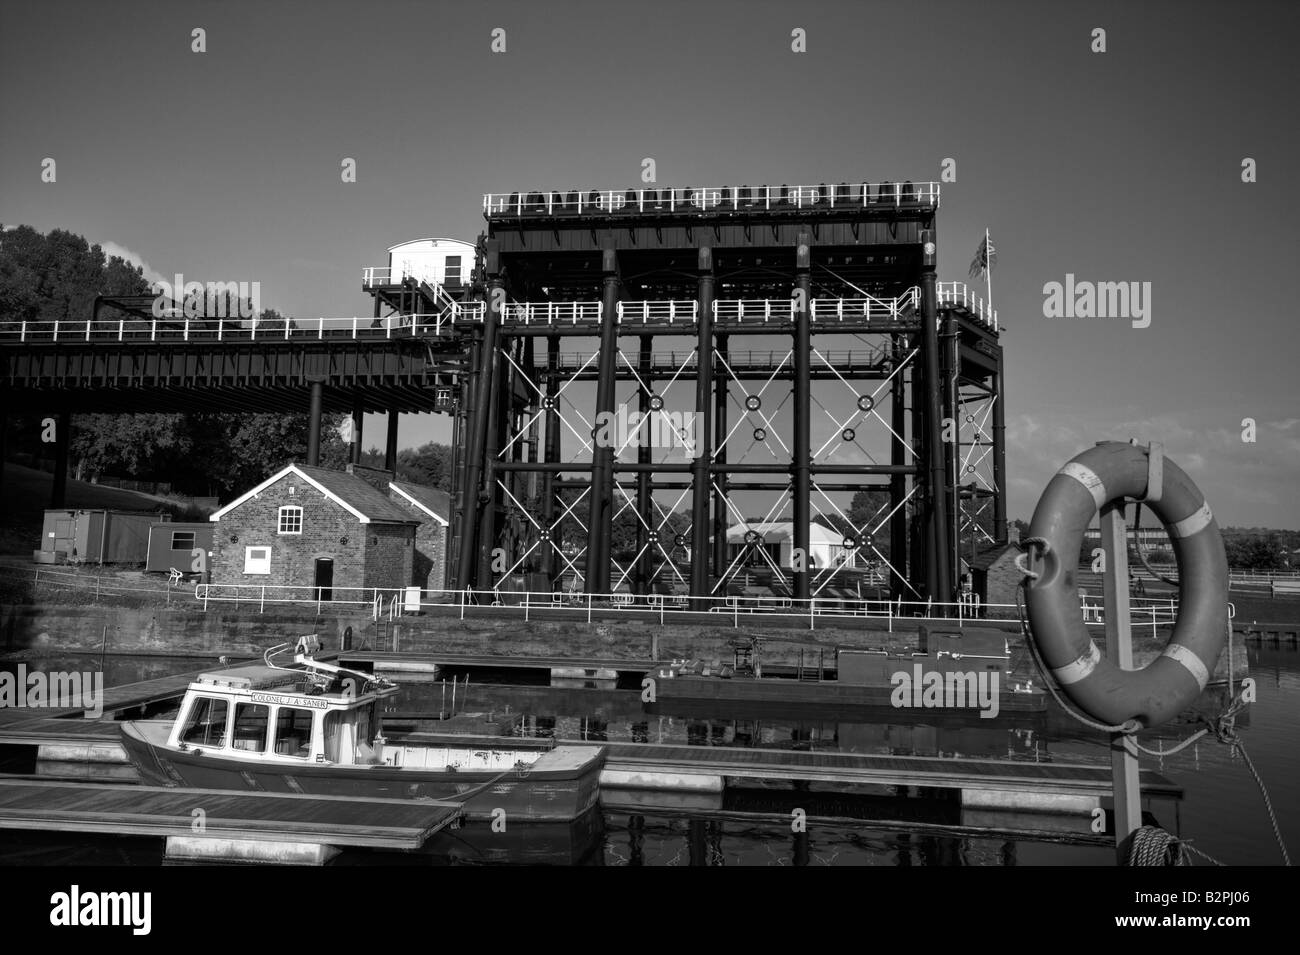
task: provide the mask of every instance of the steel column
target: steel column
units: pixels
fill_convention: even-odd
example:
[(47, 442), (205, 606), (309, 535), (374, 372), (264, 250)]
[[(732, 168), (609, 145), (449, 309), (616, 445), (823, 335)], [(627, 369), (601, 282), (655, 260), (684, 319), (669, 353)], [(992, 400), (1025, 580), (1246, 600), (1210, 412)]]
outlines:
[(363, 443), (364, 406), (360, 397), (356, 396), (353, 400), (351, 419), (352, 440), (350, 450), (350, 459), (352, 464), (357, 465), (361, 463)]
[[(907, 557), (907, 508), (903, 503), (906, 498), (906, 475), (898, 474), (890, 477), (890, 510), (892, 514), (889, 520), (890, 564), (896, 569), (896, 573), (891, 573), (890, 594), (895, 599), (903, 595), (908, 564)], [(891, 437), (891, 465), (905, 466), (907, 453), (906, 370), (901, 368), (896, 371), (891, 388), (891, 426), (894, 433)], [(893, 336), (892, 343), (895, 359), (906, 353), (904, 336)]]
[[(554, 464), (559, 463), (561, 446), (560, 423), (557, 398), (560, 337), (552, 334), (547, 340), (547, 370), (545, 378), (544, 448), (543, 459), (545, 463)], [(554, 527), (556, 508), (556, 479), (553, 471), (543, 471), (541, 510), (541, 526), (547, 531), (548, 539), (542, 546), (542, 572), (545, 576), (548, 588), (554, 588), (557, 571), (556, 549), (560, 546), (559, 528)]]
[(1004, 354), (1000, 344), (997, 348), (996, 363), (997, 370), (993, 379), (993, 416), (992, 439), (993, 469), (995, 490), (994, 507), (994, 539), (998, 542), (1004, 542), (1008, 540), (1007, 511), (1007, 495), (1005, 461), (1005, 399)]
[[(726, 496), (729, 484), (726, 471), (718, 473), (714, 483), (718, 489), (714, 492), (713, 503), (713, 574), (719, 578), (725, 573), (728, 566), (726, 533), (729, 521)], [(724, 441), (728, 433), (728, 376), (724, 373), (717, 376), (715, 383), (714, 408), (715, 414), (714, 434), (719, 445), (713, 457), (713, 463), (725, 465), (727, 461), (727, 453)], [(728, 336), (720, 333), (717, 337), (717, 352), (725, 360), (728, 354)]]
[(697, 251), (698, 288), (697, 351), (697, 370), (695, 404), (696, 422), (696, 455), (693, 462), (691, 576), (691, 595), (706, 596), (710, 593), (709, 577), (709, 507), (710, 489), (709, 470), (712, 442), (712, 422), (709, 408), (712, 397), (713, 307), (715, 284), (712, 249), (702, 245)]
[(307, 461), (308, 466), (319, 466), (322, 417), (323, 385), (322, 380), (313, 380), (310, 385)]
[[(633, 591), (639, 594), (650, 594), (651, 562), (651, 552), (648, 527), (654, 525), (651, 486), (651, 474), (647, 469), (637, 473), (637, 490), (636, 507), (639, 518), (636, 525), (636, 537), (637, 563), (633, 577)], [(653, 382), (651, 375), (653, 336), (643, 335), (639, 337), (638, 371), (643, 387), (638, 390), (638, 409), (643, 422), (653, 413), (650, 409), (650, 392)], [(652, 462), (650, 443), (648, 439), (648, 424), (643, 424), (643, 432), (637, 448), (637, 463), (644, 467)]]
[(496, 341), (504, 295), (499, 263), (499, 245), (497, 240), (486, 240), (486, 260), (487, 292), (482, 335), (478, 347), (478, 359), (474, 366), (477, 372), (468, 427), (463, 486), (463, 504), (456, 575), (456, 589), (462, 590), (475, 583), (476, 551), (485, 445), (489, 426), (488, 410), (491, 403), (492, 368), (496, 351)]
[(387, 424), (385, 459), (385, 469), (391, 473), (396, 473), (398, 452), (399, 412), (394, 409), (389, 409), (387, 416)]
[(792, 448), (793, 504), (793, 549), (792, 553), (795, 600), (807, 600), (810, 596), (810, 570), (811, 430), (811, 277), (811, 235), (802, 231), (798, 236), (796, 255), (795, 295), (794, 376), (792, 383), (794, 391), (794, 414)]
[[(597, 443), (593, 450), (592, 485), (586, 568), (586, 592), (591, 593), (608, 593), (610, 586), (610, 539), (612, 535), (612, 471), (614, 448)], [(602, 254), (603, 287), (602, 294), (601, 331), (596, 403), (596, 426), (599, 431), (601, 421), (609, 421), (615, 410), (615, 392), (618, 357), (618, 324), (617, 307), (620, 291), (617, 257), (612, 239), (607, 237), (603, 243)]]
[(55, 508), (66, 507), (66, 490), (68, 473), (68, 461), (71, 433), (71, 412), (65, 408), (58, 412), (56, 422), (54, 471), (53, 475), (51, 505)]
[(925, 402), (928, 431), (926, 452), (928, 471), (929, 545), (931, 549), (930, 571), (928, 575), (929, 595), (937, 601), (950, 602), (952, 598), (950, 579), (950, 544), (946, 500), (946, 456), (943, 446), (943, 407), (941, 383), (939, 375), (939, 353), (935, 250), (932, 231), (924, 230), (921, 237), (925, 248), (921, 280), (922, 300), (922, 346), (925, 368)]

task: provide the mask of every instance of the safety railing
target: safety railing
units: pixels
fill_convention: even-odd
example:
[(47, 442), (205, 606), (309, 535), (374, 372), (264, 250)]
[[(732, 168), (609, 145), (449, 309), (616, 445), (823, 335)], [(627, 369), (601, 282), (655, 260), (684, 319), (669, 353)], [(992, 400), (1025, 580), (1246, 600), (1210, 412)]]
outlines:
[(558, 302), (522, 303), (516, 302), (506, 304), (503, 311), (503, 321), (528, 325), (533, 324), (573, 324), (599, 322), (601, 318), (602, 302)]
[(354, 339), (363, 340), (446, 335), (455, 321), (482, 321), (483, 303), (470, 303), (456, 309), (454, 313), (422, 313), (398, 314), (376, 318), (369, 316), (326, 317), (268, 321), (214, 318), (81, 321), (42, 321), (0, 322), (0, 342), (85, 344), (90, 343), (203, 342)]
[(621, 324), (640, 322), (646, 324), (653, 323), (658, 324), (683, 322), (692, 323), (698, 319), (698, 300), (634, 301), (618, 302), (618, 317)]
[(720, 214), (759, 211), (802, 211), (816, 209), (936, 209), (940, 201), (940, 183), (934, 182), (889, 181), (810, 185), (709, 186), (627, 189), (544, 191), (486, 193), (483, 198), (484, 217), (550, 217), (607, 214)]
[(998, 322), (997, 313), (982, 298), (975, 294), (962, 282), (938, 282), (937, 287), (937, 300), (940, 305), (962, 306), (966, 308), (994, 331), (998, 331)]
[(405, 278), (411, 278), (417, 281), (423, 282), (431, 286), (437, 286), (434, 270), (428, 266), (423, 267), (413, 264), (409, 264), (397, 268), (385, 267), (363, 267), (363, 288), (368, 289), (378, 286), (387, 286), (400, 285)]
[[(357, 588), (213, 583), (195, 585), (194, 597), (207, 610), (213, 604), (257, 607), (260, 613), (269, 605), (289, 604), (314, 606), (318, 612), (329, 606), (363, 606), (376, 618), (429, 611), (456, 612), (462, 617), (483, 608), (522, 615), (526, 620), (535, 614), (578, 612), (589, 620), (627, 614), (660, 619), (704, 614), (709, 621), (731, 619), (735, 626), (761, 618), (815, 628), (819, 622), (876, 619), (892, 630), (895, 620), (978, 625), (982, 622), (1014, 622), (1019, 614), (1016, 604), (981, 603), (969, 597), (949, 603), (836, 596), (800, 600), (786, 594), (693, 597), (683, 593), (636, 595), (626, 591), (596, 595), (568, 589), (546, 591), (422, 589), (416, 602), (414, 588)], [(1177, 601), (1172, 599), (1137, 602), (1130, 608), (1133, 626), (1168, 627), (1177, 616)], [(1080, 606), (1086, 625), (1103, 626), (1104, 614), (1099, 597), (1081, 597)]]

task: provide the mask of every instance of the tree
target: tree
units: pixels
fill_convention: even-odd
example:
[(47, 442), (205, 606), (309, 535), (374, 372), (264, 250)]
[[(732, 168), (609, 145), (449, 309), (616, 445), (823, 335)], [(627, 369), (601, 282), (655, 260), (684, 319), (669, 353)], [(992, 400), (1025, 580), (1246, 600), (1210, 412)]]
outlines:
[(397, 471), (400, 479), (416, 484), (443, 490), (450, 492), (453, 486), (452, 465), (454, 452), (450, 446), (434, 442), (429, 442), (417, 448), (400, 450), (397, 457)]

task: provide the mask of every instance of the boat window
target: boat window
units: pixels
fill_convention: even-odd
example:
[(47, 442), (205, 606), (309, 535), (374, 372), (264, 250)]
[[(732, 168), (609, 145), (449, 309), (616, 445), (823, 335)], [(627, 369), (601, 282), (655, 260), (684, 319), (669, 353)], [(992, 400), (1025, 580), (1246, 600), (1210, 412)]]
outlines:
[(240, 703), (235, 706), (235, 718), (233, 732), (233, 749), (252, 752), (265, 752), (269, 714), (269, 706), (262, 704)]
[(192, 704), (189, 716), (181, 734), (180, 741), (187, 744), (202, 746), (221, 747), (225, 743), (228, 709), (226, 700), (212, 697), (200, 697)]
[(281, 706), (277, 714), (275, 736), (275, 754), (290, 756), (306, 759), (310, 755), (313, 711), (301, 708)]
[(345, 713), (339, 710), (335, 710), (326, 713), (323, 726), (324, 744), (324, 757), (331, 762), (340, 762), (340, 746), (341, 732), (344, 721)]

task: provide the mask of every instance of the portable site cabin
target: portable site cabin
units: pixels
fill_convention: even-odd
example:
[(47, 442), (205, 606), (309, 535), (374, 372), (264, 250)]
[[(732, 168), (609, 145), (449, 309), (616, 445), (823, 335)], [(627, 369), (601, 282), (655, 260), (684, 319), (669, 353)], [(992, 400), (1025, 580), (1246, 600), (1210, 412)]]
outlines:
[[(149, 529), (145, 571), (168, 573), (174, 568), (184, 573), (198, 572), (208, 566), (207, 557), (212, 550), (215, 530), (212, 524), (207, 522), (175, 522), (165, 521), (152, 524)], [(204, 558), (200, 569), (195, 567), (195, 549), (201, 550)]]
[(403, 277), (411, 276), (424, 281), (454, 288), (467, 284), (475, 263), (476, 248), (472, 243), (446, 238), (427, 238), (398, 244), (389, 249), (390, 282), (397, 284)]
[(39, 563), (54, 563), (66, 561), (98, 564), (113, 563), (144, 563), (147, 557), (150, 526), (159, 520), (159, 514), (106, 510), (76, 509), (45, 510), (41, 545), (32, 558)]

